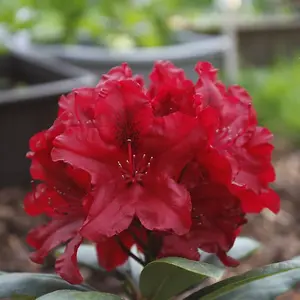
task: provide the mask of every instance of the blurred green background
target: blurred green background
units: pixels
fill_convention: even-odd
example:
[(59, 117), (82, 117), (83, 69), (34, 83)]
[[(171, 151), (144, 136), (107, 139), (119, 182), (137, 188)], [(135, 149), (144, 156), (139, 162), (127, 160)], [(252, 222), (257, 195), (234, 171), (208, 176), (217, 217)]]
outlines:
[[(221, 8), (224, 3), (235, 3), (240, 4), (240, 10), (254, 15), (275, 12), (292, 13), (292, 8), (284, 4), (290, 0), (281, 0), (279, 5), (274, 5), (277, 0), (177, 0), (74, 0), (70, 2), (59, 0), (0, 0), (0, 24), (4, 24), (11, 32), (27, 29), (35, 40), (44, 43), (64, 43), (73, 44), (79, 43), (103, 45), (110, 47), (118, 46), (139, 46), (150, 47), (171, 44), (174, 40), (172, 16), (180, 16), (184, 19), (207, 18), (209, 13)], [(123, 42), (118, 44), (118, 40)]]
[(300, 120), (299, 116), (300, 112), (300, 54), (289, 60), (287, 59), (279, 59), (273, 66), (262, 68), (254, 68), (242, 70), (239, 82), (241, 84), (250, 92), (257, 110), (259, 119), (261, 123), (267, 126), (276, 133), (298, 144), (300, 141)]
[[(217, 10), (222, 10), (222, 5), (227, 1), (195, 0), (99, 0), (74, 0), (70, 2), (59, 0), (0, 0), (0, 25), (12, 33), (26, 30), (35, 42), (46, 44), (76, 44), (97, 45), (110, 48), (153, 47), (171, 44), (175, 42), (176, 31), (190, 22), (191, 24), (196, 20), (210, 20)], [(286, 137), (296, 143), (300, 140), (300, 121), (298, 117), (300, 110), (299, 94), (300, 90), (300, 67), (299, 56), (295, 55), (289, 59), (278, 57), (273, 64), (260, 67), (242, 66), (237, 81), (245, 86), (253, 97), (261, 123), (267, 126), (276, 133)], [(239, 5), (239, 14), (246, 14), (247, 17), (261, 15), (278, 13), (286, 15), (292, 14), (299, 8), (292, 1), (258, 0), (249, 1), (245, 0), (227, 0), (229, 4)]]

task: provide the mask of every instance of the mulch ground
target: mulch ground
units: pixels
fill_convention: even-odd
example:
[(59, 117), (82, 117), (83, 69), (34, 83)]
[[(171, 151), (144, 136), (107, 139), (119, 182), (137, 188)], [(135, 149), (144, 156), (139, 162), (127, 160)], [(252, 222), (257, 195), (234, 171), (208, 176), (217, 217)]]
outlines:
[[(230, 272), (232, 274), (243, 272), (252, 268), (275, 262), (289, 259), (300, 254), (300, 151), (283, 147), (283, 151), (279, 148), (274, 158), (277, 175), (277, 180), (274, 187), (280, 195), (282, 200), (282, 208), (279, 214), (276, 216), (268, 212), (263, 212), (261, 215), (249, 217), (249, 222), (245, 227), (242, 234), (246, 236), (250, 236), (258, 240), (262, 243), (263, 247), (238, 267)], [(25, 236), (30, 229), (44, 220), (41, 218), (30, 218), (24, 213), (22, 205), (22, 200), (27, 191), (26, 188), (18, 187), (0, 189), (0, 270), (4, 271), (41, 272), (50, 271), (53, 260), (50, 259), (45, 266), (36, 265), (27, 258), (30, 251), (25, 242)], [(88, 279), (89, 282), (103, 291), (112, 291), (117, 292), (120, 288), (120, 283), (111, 277), (97, 274), (98, 278), (91, 270), (83, 269), (84, 276)], [(290, 294), (283, 299), (299, 299)]]

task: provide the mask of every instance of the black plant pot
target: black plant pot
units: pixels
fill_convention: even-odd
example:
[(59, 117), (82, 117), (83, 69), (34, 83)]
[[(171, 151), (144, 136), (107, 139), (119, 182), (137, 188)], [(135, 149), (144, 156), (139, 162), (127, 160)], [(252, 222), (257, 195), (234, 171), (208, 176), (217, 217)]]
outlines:
[(36, 53), (29, 52), (25, 53), (11, 51), (7, 54), (0, 56), (0, 78), (4, 79), (7, 84), (6, 88), (0, 87), (0, 167), (0, 187), (21, 184), (28, 184), (30, 180), (29, 168), (30, 162), (25, 156), (28, 150), (29, 140), (31, 136), (40, 131), (48, 128), (54, 121), (58, 108), (57, 104), (59, 96), (70, 91), (76, 87), (93, 85), (96, 81), (95, 77), (76, 67), (61, 62), (51, 58), (46, 58)]
[(216, 35), (196, 34), (190, 31), (177, 33), (177, 43), (173, 45), (149, 48), (136, 48), (126, 51), (113, 50), (97, 46), (75, 45), (44, 45), (31, 42), (29, 36), (14, 36), (12, 39), (15, 45), (22, 44), (27, 47), (57, 58), (70, 62), (75, 65), (89, 70), (97, 74), (105, 73), (111, 68), (124, 62), (128, 63), (135, 73), (142, 74), (146, 79), (151, 70), (154, 61), (161, 60), (169, 60), (185, 70), (188, 77), (194, 80), (198, 78), (194, 71), (194, 66), (198, 61), (205, 60), (212, 62), (216, 67), (222, 67), (225, 53), (231, 49), (231, 41), (226, 35)]

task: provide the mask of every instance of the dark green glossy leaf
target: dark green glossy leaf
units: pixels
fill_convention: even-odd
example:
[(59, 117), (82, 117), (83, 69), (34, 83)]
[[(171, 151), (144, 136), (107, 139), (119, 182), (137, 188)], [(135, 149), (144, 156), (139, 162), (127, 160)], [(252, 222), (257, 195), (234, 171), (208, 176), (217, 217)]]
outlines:
[(170, 257), (154, 261), (148, 265), (142, 270), (140, 281), (140, 288), (143, 295), (145, 297), (149, 300), (166, 300), (182, 292), (193, 285), (201, 283), (204, 280), (211, 277), (218, 279), (223, 275), (224, 270), (215, 266), (204, 263), (189, 260), (182, 258)]
[[(251, 238), (245, 237), (238, 237), (235, 242), (232, 248), (228, 253), (228, 255), (235, 259), (240, 260), (244, 259), (250, 256), (260, 247), (260, 243), (257, 241)], [(220, 261), (215, 255), (210, 254), (205, 257), (204, 262), (218, 266), (223, 266), (223, 265)]]
[(0, 298), (8, 298), (14, 295), (18, 295), (33, 296), (38, 297), (43, 295), (57, 290), (68, 289), (74, 290), (87, 291), (91, 290), (91, 288), (87, 286), (83, 285), (72, 285), (67, 282), (63, 280), (60, 277), (50, 274), (20, 273), (8, 273), (0, 276)]
[(272, 300), (290, 290), (298, 283), (300, 282), (300, 270), (294, 270), (275, 275), (250, 283), (227, 294), (218, 298), (218, 300), (241, 300), (245, 299), (254, 300)]
[(36, 300), (36, 297), (34, 296), (18, 295), (14, 295), (9, 298), (12, 300)]
[[(284, 277), (284, 276), (288, 276), (289, 272), (293, 270), (300, 272), (300, 266), (300, 262), (294, 261), (287, 261), (269, 265), (258, 269), (252, 270), (241, 275), (235, 276), (224, 280), (204, 288), (196, 293), (188, 297), (187, 299), (192, 300), (196, 300), (201, 299), (201, 300), (224, 299), (236, 299), (230, 297), (229, 294), (236, 290), (241, 288), (252, 282), (260, 282), (267, 279), (271, 282), (274, 277), (276, 281), (275, 275), (279, 274)], [(241, 299), (249, 299), (243, 295)], [(229, 298), (220, 298), (225, 296), (225, 294)], [(264, 299), (262, 298), (255, 298), (258, 299)]]
[(41, 297), (37, 298), (37, 300), (123, 300), (120, 297), (112, 294), (96, 292), (84, 292), (65, 290), (61, 290), (63, 291), (56, 291), (48, 294)]

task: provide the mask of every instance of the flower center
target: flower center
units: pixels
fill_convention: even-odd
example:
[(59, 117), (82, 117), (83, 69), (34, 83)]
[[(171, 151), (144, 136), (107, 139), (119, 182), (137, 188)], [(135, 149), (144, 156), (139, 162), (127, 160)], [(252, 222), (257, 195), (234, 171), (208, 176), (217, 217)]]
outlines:
[(153, 160), (153, 157), (148, 158), (146, 154), (141, 155), (143, 156), (137, 157), (135, 153), (134, 155), (132, 149), (132, 141), (131, 139), (127, 139), (128, 153), (128, 159), (126, 160), (126, 164), (122, 165), (120, 161), (118, 161), (118, 165), (121, 171), (122, 178), (123, 178), (128, 185), (130, 185), (135, 183), (142, 184), (143, 177), (147, 174), (149, 169), (151, 165), (151, 161)]

